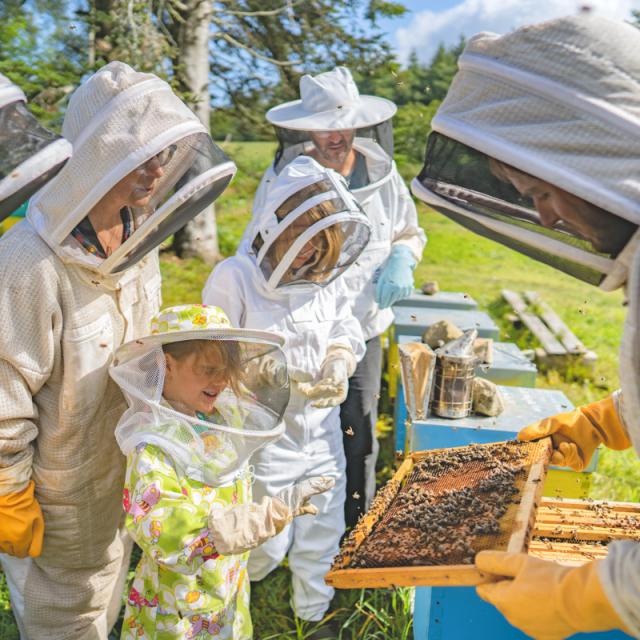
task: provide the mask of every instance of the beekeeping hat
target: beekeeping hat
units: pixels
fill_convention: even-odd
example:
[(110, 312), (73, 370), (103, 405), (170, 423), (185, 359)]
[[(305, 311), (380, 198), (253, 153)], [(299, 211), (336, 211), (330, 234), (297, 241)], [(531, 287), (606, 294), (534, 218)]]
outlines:
[(0, 73), (0, 221), (13, 212), (58, 172), (71, 155), (72, 149), (68, 141), (41, 126), (26, 107), (26, 98), (21, 89)]
[[(413, 194), (469, 229), (607, 290), (628, 283), (629, 304), (620, 356), (620, 376), (623, 393), (623, 418), (640, 453), (640, 278), (640, 257), (637, 227), (640, 222), (640, 180), (638, 169), (640, 142), (640, 30), (628, 24), (582, 14), (525, 27), (505, 36), (483, 33), (471, 39), (459, 61), (459, 69), (448, 94), (434, 118), (423, 170), (412, 182)], [(559, 189), (565, 205), (571, 204), (567, 223), (546, 228), (532, 198), (521, 194), (526, 184), (543, 196), (557, 198)], [(590, 230), (575, 225), (576, 213), (589, 222)]]
[[(101, 69), (80, 86), (72, 96), (64, 119), (63, 133), (74, 145), (74, 156), (61, 172), (31, 201), (27, 216), (41, 235), (63, 259), (79, 262), (103, 274), (118, 273), (131, 266), (210, 204), (222, 193), (235, 173), (235, 165), (213, 142), (204, 126), (193, 113), (173, 92), (168, 84), (153, 74), (139, 73), (122, 62), (112, 62)], [(159, 164), (162, 176), (155, 181), (151, 197), (145, 206), (131, 209), (134, 231), (113, 254), (104, 259), (90, 253), (70, 233), (119, 181), (135, 172), (143, 180)]]
[[(482, 33), (471, 39), (459, 60), (459, 68), (448, 94), (432, 122), (433, 132), (428, 142), (424, 168), (412, 184), (413, 194), (472, 230), (608, 290), (625, 282), (630, 240), (640, 222), (640, 180), (636, 166), (640, 139), (640, 32), (633, 26), (588, 15), (577, 15), (526, 27), (504, 36)], [(591, 234), (568, 220), (544, 229), (540, 215), (522, 183), (526, 181), (534, 193), (558, 196), (558, 190), (564, 192), (563, 203), (584, 201), (583, 214), (591, 218), (600, 231)]]
[(366, 247), (370, 236), (371, 226), (357, 201), (347, 188), (341, 176), (332, 170), (324, 168), (309, 156), (300, 156), (286, 166), (273, 182), (266, 196), (261, 210), (255, 212), (256, 218), (253, 227), (255, 234), (251, 241), (252, 252), (268, 290), (295, 292), (329, 284), (349, 267)]
[(300, 99), (282, 104), (269, 110), (266, 115), (267, 120), (276, 126), (291, 129), (317, 131), (355, 129), (372, 126), (391, 118), (396, 111), (396, 105), (387, 99), (366, 95), (361, 95), (347, 67), (338, 67), (333, 70), (316, 76), (306, 75), (301, 77), (299, 86)]
[[(286, 359), (282, 350), (283, 338), (270, 332), (233, 328), (221, 308), (204, 305), (183, 305), (164, 309), (151, 320), (151, 334), (125, 344), (117, 350), (110, 374), (125, 393), (129, 407), (116, 427), (116, 438), (125, 456), (143, 442), (161, 447), (171, 456), (183, 474), (206, 484), (225, 484), (242, 470), (252, 453), (280, 437), (284, 429), (282, 418), (289, 399), (289, 386)], [(217, 396), (213, 415), (189, 415), (170, 405), (163, 395), (165, 381), (166, 363), (163, 347), (171, 343), (188, 342), (206, 354), (206, 342), (214, 341), (218, 348), (210, 352), (204, 361), (208, 368), (218, 369), (228, 386)]]
[(383, 98), (360, 94), (349, 70), (345, 67), (337, 67), (331, 71), (322, 73), (315, 76), (307, 75), (302, 76), (299, 83), (300, 99), (279, 105), (269, 110), (266, 115), (267, 120), (274, 126), (279, 142), (275, 163), (277, 172), (300, 153), (307, 153), (312, 146), (311, 133), (320, 131), (355, 130), (355, 141), (365, 145), (372, 142), (380, 146), (389, 157), (393, 157), (393, 135), (391, 119), (397, 110), (395, 103)]

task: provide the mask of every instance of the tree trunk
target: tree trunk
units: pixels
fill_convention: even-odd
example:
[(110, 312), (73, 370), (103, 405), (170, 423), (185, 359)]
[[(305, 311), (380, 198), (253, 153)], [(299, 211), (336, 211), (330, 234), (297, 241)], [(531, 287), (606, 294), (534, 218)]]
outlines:
[[(212, 3), (207, 0), (192, 0), (184, 16), (186, 21), (180, 25), (180, 35), (177, 40), (180, 51), (177, 65), (179, 80), (182, 89), (192, 95), (194, 102), (192, 109), (209, 130), (210, 113), (209, 82), (209, 31), (211, 19)], [(179, 257), (199, 257), (207, 263), (212, 265), (220, 259), (214, 206), (211, 205), (174, 235), (173, 249)]]

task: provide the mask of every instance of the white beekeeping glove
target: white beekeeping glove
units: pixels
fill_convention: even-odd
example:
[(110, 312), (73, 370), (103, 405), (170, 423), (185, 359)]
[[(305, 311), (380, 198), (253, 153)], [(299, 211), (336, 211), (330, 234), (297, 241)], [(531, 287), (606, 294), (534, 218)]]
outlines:
[(333, 487), (336, 482), (332, 477), (318, 476), (297, 483), (281, 492), (274, 497), (264, 497), (260, 503), (253, 502), (237, 505), (229, 505), (223, 508), (212, 509), (209, 514), (209, 527), (217, 552), (223, 555), (239, 554), (254, 548), (276, 535), (298, 515), (317, 513), (317, 508), (309, 502), (313, 495), (322, 493)]
[(283, 490), (276, 495), (275, 499), (286, 505), (292, 515), (291, 519), (300, 515), (309, 514), (315, 515), (318, 510), (310, 501), (311, 496), (327, 491), (335, 485), (335, 479), (327, 476), (315, 476), (295, 484)]
[(321, 367), (317, 383), (304, 383), (298, 384), (298, 390), (312, 401), (312, 406), (321, 408), (338, 406), (343, 403), (347, 396), (348, 390), (348, 380), (355, 370), (357, 362), (351, 349), (342, 345), (330, 346)]

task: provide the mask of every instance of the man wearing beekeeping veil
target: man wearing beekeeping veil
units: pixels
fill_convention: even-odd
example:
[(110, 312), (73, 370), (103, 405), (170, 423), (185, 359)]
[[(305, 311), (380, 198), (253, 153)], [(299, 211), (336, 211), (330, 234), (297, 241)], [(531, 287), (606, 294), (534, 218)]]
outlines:
[(71, 154), (71, 145), (67, 140), (40, 126), (35, 118), (26, 107), (26, 98), (21, 89), (0, 73), (0, 222), (17, 209), (60, 170)]
[[(583, 470), (600, 443), (617, 451), (633, 446), (640, 452), (640, 262), (638, 223), (640, 219), (640, 31), (627, 24), (581, 15), (526, 27), (502, 37), (484, 33), (471, 39), (459, 61), (459, 72), (433, 121), (423, 170), (412, 184), (413, 194), (470, 229), (609, 291), (626, 285), (629, 303), (620, 355), (621, 393), (526, 427), (518, 436), (523, 441), (550, 435), (554, 444), (553, 463)], [(533, 637), (554, 640), (578, 633), (620, 628), (640, 638), (640, 544), (628, 541), (610, 543), (607, 558), (576, 567), (561, 566), (521, 554), (487, 551), (477, 554), (476, 565), (483, 572), (497, 575), (500, 581), (478, 587), (478, 595), (497, 606), (509, 621)]]
[(360, 94), (349, 70), (343, 66), (315, 76), (305, 75), (300, 79), (300, 99), (277, 106), (267, 112), (266, 119), (274, 125), (279, 144), (274, 162), (264, 175), (254, 199), (254, 218), (244, 234), (240, 251), (251, 252), (251, 242), (255, 234), (254, 223), (276, 177), (289, 162), (301, 154), (309, 155), (322, 165), (341, 173), (372, 225), (372, 235), (367, 248), (344, 276), (354, 315), (361, 323), (367, 348), (366, 353), (350, 380), (347, 400), (341, 405), (341, 422), (347, 465), (347, 494), (345, 516), (348, 528), (355, 524), (375, 492), (375, 468), (378, 446), (375, 436), (382, 356), (380, 336), (393, 322), (392, 304), (413, 292), (413, 270), (421, 258), (427, 238), (418, 224), (415, 206), (393, 160), (393, 136), (391, 119), (397, 109), (394, 103), (382, 98)]
[(232, 177), (235, 167), (218, 149), (194, 114), (175, 96), (169, 86), (154, 75), (138, 73), (125, 64), (113, 62), (88, 79), (72, 95), (63, 124), (63, 134), (74, 146), (74, 155), (56, 176), (31, 199), (26, 220), (12, 227), (0, 244), (0, 465), (0, 558), (10, 591), (12, 607), (23, 639), (103, 639), (116, 619), (128, 566), (129, 545), (125, 541), (121, 497), (125, 463), (114, 438), (114, 429), (127, 404), (108, 372), (115, 348), (145, 331), (160, 302), (160, 278), (156, 245), (217, 197)]

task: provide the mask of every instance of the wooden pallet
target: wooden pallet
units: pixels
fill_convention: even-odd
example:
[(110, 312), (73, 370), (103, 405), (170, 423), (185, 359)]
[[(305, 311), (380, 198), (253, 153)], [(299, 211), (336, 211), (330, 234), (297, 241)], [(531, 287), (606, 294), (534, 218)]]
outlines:
[[(327, 583), (337, 588), (382, 588), (402, 586), (469, 586), (491, 581), (493, 577), (481, 572), (472, 564), (385, 567), (377, 568), (355, 568), (350, 565), (359, 547), (374, 529), (401, 488), (416, 462), (430, 456), (466, 448), (459, 448), (414, 452), (407, 457), (393, 477), (377, 494), (371, 509), (360, 521), (344, 544), (340, 555), (325, 578)], [(517, 552), (525, 551), (532, 531), (537, 505), (540, 499), (543, 483), (551, 453), (551, 443), (549, 439), (538, 441), (538, 447), (532, 454), (533, 461), (529, 468), (528, 475), (520, 491), (520, 500), (501, 521), (501, 527), (505, 527), (509, 532), (507, 543), (501, 550)], [(489, 447), (493, 445), (477, 445)]]
[(607, 544), (613, 540), (622, 540), (627, 539), (640, 541), (640, 503), (618, 503), (601, 501), (542, 498), (533, 530), (533, 537), (529, 545), (529, 554), (545, 559), (576, 566), (594, 559), (604, 558), (607, 554)]
[(525, 292), (523, 296), (516, 292), (506, 289), (501, 292), (503, 297), (515, 312), (518, 318), (533, 334), (543, 347), (543, 354), (538, 354), (538, 360), (542, 355), (553, 358), (571, 356), (577, 357), (589, 364), (594, 363), (598, 356), (593, 352), (588, 350), (585, 346), (571, 331), (551, 307), (542, 300), (536, 292), (530, 291)]

